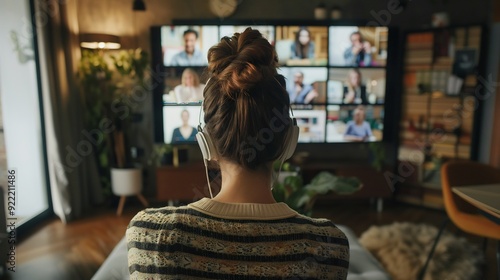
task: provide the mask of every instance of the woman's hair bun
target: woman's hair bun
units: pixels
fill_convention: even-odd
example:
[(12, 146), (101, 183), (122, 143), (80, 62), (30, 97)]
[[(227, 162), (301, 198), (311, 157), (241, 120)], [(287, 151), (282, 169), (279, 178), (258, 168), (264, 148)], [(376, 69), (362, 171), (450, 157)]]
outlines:
[(256, 85), (267, 79), (272, 79), (277, 74), (276, 70), (278, 59), (275, 51), (272, 45), (261, 35), (259, 31), (248, 28), (242, 33), (236, 33), (231, 37), (224, 37), (219, 44), (211, 48), (208, 53), (208, 73), (210, 77), (217, 80), (220, 87), (221, 92), (226, 94), (235, 99), (242, 92), (247, 92)]
[[(289, 96), (286, 91), (284, 77), (277, 75), (277, 67), (278, 61), (276, 53), (272, 45), (262, 35), (258, 30), (247, 28), (243, 33), (237, 33), (231, 37), (225, 37), (215, 46), (209, 50), (207, 74), (209, 79), (204, 89), (204, 98), (203, 105), (205, 126), (204, 133), (209, 133), (219, 159), (228, 160), (250, 169), (267, 168), (267, 164), (279, 158), (286, 148), (286, 140), (291, 122), (280, 117), (280, 124), (276, 124), (277, 118), (276, 110), (282, 115), (287, 116), (290, 104)], [(250, 141), (256, 141), (262, 143), (255, 147)]]

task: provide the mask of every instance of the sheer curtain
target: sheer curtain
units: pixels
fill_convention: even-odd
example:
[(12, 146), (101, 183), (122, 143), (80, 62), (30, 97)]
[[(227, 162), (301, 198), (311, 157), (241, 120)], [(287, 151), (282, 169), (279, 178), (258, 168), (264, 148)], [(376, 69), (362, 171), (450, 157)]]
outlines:
[(53, 209), (63, 222), (69, 221), (80, 217), (94, 205), (104, 202), (94, 154), (95, 148), (86, 136), (83, 122), (85, 114), (82, 97), (83, 93), (79, 92), (76, 76), (80, 53), (78, 30), (77, 4), (75, 0), (35, 0), (35, 15), (38, 41), (45, 121), (48, 163)]

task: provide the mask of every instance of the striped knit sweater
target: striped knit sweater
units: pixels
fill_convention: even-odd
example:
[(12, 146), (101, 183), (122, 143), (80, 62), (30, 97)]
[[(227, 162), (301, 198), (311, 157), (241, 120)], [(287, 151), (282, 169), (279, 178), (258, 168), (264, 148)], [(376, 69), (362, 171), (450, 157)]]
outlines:
[(147, 209), (139, 213), (131, 220), (126, 233), (128, 248), (128, 262), (131, 279), (345, 279), (347, 275), (349, 256), (348, 242), (344, 234), (331, 221), (324, 219), (314, 219), (298, 214), (283, 203), (270, 204), (224, 203), (205, 198), (186, 206)]

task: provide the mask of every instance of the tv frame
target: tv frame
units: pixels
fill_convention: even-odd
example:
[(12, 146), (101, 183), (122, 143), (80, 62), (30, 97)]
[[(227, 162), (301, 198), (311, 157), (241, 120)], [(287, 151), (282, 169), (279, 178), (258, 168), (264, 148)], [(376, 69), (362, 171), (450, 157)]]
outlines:
[[(402, 59), (401, 54), (398, 50), (402, 44), (400, 37), (398, 28), (393, 26), (376, 26), (368, 25), (368, 21), (360, 20), (263, 20), (256, 21), (254, 20), (226, 20), (222, 22), (219, 20), (173, 20), (171, 24), (150, 27), (150, 33), (152, 56), (152, 67), (154, 80), (153, 93), (154, 139), (155, 143), (164, 143), (163, 120), (163, 97), (165, 73), (164, 69), (172, 66), (164, 66), (163, 61), (161, 45), (161, 27), (166, 26), (180, 26), (184, 25), (201, 26), (206, 25), (229, 26), (237, 26), (246, 25), (251, 26), (260, 25), (287, 26), (326, 26), (329, 32), (329, 27), (344, 26), (349, 26), (384, 27), (388, 28), (387, 56), (385, 66), (373, 67), (361, 67), (364, 69), (385, 69), (385, 91), (384, 104), (375, 106), (383, 106), (384, 112), (382, 139), (378, 141), (362, 142), (360, 143), (380, 143), (393, 144), (397, 145), (398, 137), (397, 137), (399, 122), (393, 120), (399, 120), (400, 110), (399, 105), (401, 101), (401, 97), (400, 93), (402, 88), (401, 81), (401, 63), (397, 63)], [(353, 142), (327, 142), (326, 136), (324, 142), (310, 142), (306, 143), (302, 142), (298, 146), (315, 145), (336, 145), (340, 144), (344, 145), (353, 144)], [(330, 66), (329, 63), (324, 66), (329, 72), (331, 68), (343, 69), (341, 68), (350, 69), (350, 66)], [(196, 143), (186, 142), (181, 145), (196, 145)], [(318, 67), (316, 66), (302, 66), (305, 67)], [(328, 39), (328, 50), (330, 43)], [(328, 104), (317, 104), (326, 106)]]

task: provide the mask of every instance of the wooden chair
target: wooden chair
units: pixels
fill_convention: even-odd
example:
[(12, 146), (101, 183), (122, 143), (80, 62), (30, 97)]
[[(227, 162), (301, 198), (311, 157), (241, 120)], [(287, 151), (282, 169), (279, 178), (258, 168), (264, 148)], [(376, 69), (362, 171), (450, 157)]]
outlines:
[[(500, 280), (500, 224), (494, 222), (479, 212), (477, 208), (468, 203), (456, 194), (452, 192), (452, 187), (465, 186), (471, 185), (496, 184), (500, 183), (500, 170), (485, 164), (471, 161), (462, 160), (448, 162), (443, 165), (441, 169), (441, 177), (443, 197), (446, 212), (449, 218), (458, 228), (467, 233), (483, 237), (497, 240), (497, 272)], [(439, 232), (428, 258), (419, 276), (423, 279), (424, 274), (441, 234), (445, 227), (448, 221), (445, 221)]]

